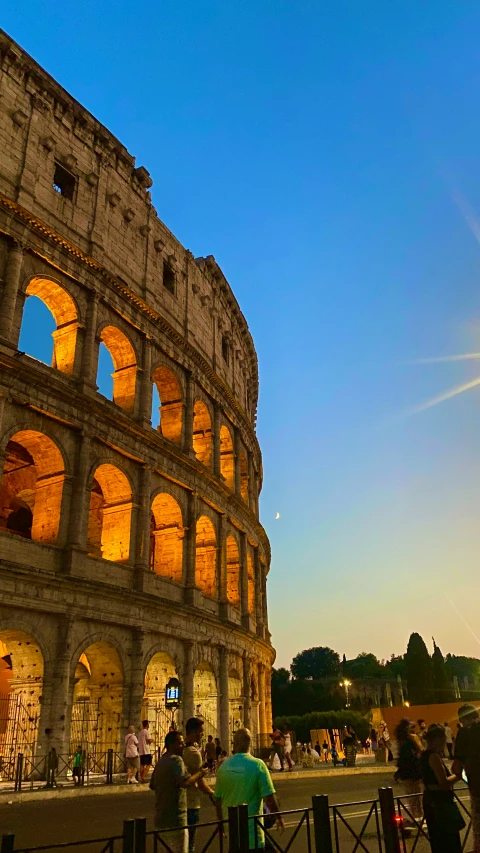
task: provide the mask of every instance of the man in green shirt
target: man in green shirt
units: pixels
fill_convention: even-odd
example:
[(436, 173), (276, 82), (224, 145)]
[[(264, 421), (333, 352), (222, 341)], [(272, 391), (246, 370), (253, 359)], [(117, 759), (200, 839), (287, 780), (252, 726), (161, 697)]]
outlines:
[[(250, 755), (251, 735), (248, 729), (240, 729), (235, 733), (233, 747), (234, 754), (219, 766), (214, 796), (219, 820), (228, 818), (228, 807), (247, 803), (249, 816), (263, 815), (263, 799), (269, 812), (278, 812), (279, 810), (270, 773), (265, 762)], [(249, 820), (249, 847), (251, 851), (264, 848), (264, 833), (254, 820)], [(277, 826), (281, 832), (284, 828), (283, 820), (280, 815), (277, 819)]]

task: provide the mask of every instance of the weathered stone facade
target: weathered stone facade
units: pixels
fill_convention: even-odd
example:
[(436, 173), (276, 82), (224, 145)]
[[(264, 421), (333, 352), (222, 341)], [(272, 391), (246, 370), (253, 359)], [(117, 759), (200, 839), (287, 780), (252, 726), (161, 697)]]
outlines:
[[(150, 201), (151, 178), (122, 145), (0, 30), (0, 470), (3, 474), (0, 491), (0, 657), (4, 655), (8, 688), (29, 708), (39, 708), (38, 750), (54, 745), (63, 754), (80, 740), (95, 741), (97, 749), (120, 748), (124, 727), (163, 705), (165, 681), (177, 674), (183, 689), (183, 717), (199, 712), (226, 747), (240, 718), (257, 733), (271, 727), (270, 672), (274, 657), (267, 625), (266, 579), (270, 560), (269, 543), (257, 515), (262, 476), (261, 456), (255, 432), (258, 379), (256, 354), (247, 325), (228, 283), (213, 257), (194, 258), (163, 225)], [(48, 306), (56, 323), (51, 367), (18, 350), (24, 305), (33, 296)], [(109, 349), (114, 365), (112, 402), (98, 393), (96, 382), (100, 341)], [(155, 384), (160, 398), (160, 427), (151, 428), (152, 389)]]

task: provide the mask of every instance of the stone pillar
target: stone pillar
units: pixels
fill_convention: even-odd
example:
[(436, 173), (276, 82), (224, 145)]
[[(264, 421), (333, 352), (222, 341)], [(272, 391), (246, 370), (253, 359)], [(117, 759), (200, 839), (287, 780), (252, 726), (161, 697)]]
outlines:
[(183, 720), (184, 724), (189, 718), (194, 716), (195, 707), (194, 706), (194, 645), (192, 641), (185, 640), (183, 644), (184, 655), (182, 692), (182, 698)]
[[(6, 398), (0, 394), (0, 436), (4, 430), (2, 429), (3, 423), (3, 417), (5, 409)], [(4, 446), (0, 448), (0, 483), (2, 477), (4, 464), (6, 455), (6, 443)]]
[(189, 492), (187, 498), (187, 517), (186, 522), (183, 555), (183, 575), (185, 587), (185, 602), (189, 604), (194, 603), (194, 594), (196, 586), (195, 579), (196, 545), (196, 525), (197, 503), (195, 492)]
[(55, 660), (49, 663), (53, 668), (50, 674), (50, 690), (43, 690), (42, 702), (48, 706), (48, 726), (39, 732), (41, 739), (47, 727), (46, 743), (44, 747), (46, 752), (54, 746), (58, 754), (65, 754), (69, 752), (70, 723), (73, 686), (70, 679), (71, 671), (71, 653), (73, 620), (67, 616), (60, 616), (57, 631), (57, 643)]
[(99, 297), (94, 291), (90, 291), (88, 301), (83, 343), (81, 374), (81, 381), (92, 387), (96, 390), (97, 356), (98, 351), (96, 334), (97, 326), (98, 303)]
[(213, 442), (213, 471), (215, 476), (219, 478), (221, 473), (221, 449), (220, 436), (221, 424), (223, 413), (223, 409), (221, 405), (215, 402), (214, 407), (214, 419)]
[[(265, 736), (268, 730), (267, 728), (266, 715), (266, 701), (265, 668), (263, 664), (259, 664), (258, 679), (259, 709), (259, 734)], [(264, 739), (262, 737), (262, 745), (268, 745), (263, 743)]]
[(250, 660), (246, 654), (243, 655), (243, 684), (244, 710), (243, 714), (244, 726), (249, 729), (251, 728), (251, 667)]
[(248, 629), (249, 626), (248, 593), (248, 575), (247, 552), (247, 534), (243, 531), (239, 531), (239, 540), (240, 546), (239, 550), (240, 568), (240, 598), (242, 622)]
[(227, 602), (227, 575), (226, 552), (225, 539), (226, 541), (225, 518), (225, 514), (219, 514), (218, 518), (217, 541), (217, 567), (216, 567), (218, 582), (219, 598), (220, 602), (225, 603)]
[[(88, 489), (88, 480), (91, 464), (91, 438), (84, 430), (79, 436), (76, 457), (75, 473), (72, 485), (71, 494), (67, 544), (70, 550), (87, 550), (87, 531), (90, 493)], [(66, 570), (70, 569), (72, 563), (67, 563)]]
[(234, 463), (234, 486), (235, 494), (239, 497), (241, 497), (241, 449), (242, 445), (241, 438), (241, 432), (238, 427), (234, 427), (234, 452), (235, 456)]
[(259, 549), (256, 547), (253, 554), (255, 586), (255, 612), (257, 632), (259, 636), (263, 637), (263, 595), (262, 572), (262, 567), (259, 556)]
[(18, 342), (18, 336), (13, 335), (13, 324), (23, 262), (23, 249), (18, 243), (14, 243), (9, 250), (6, 266), (5, 275), (0, 305), (0, 337), (14, 347), (16, 347)]
[(220, 712), (219, 716), (220, 724), (220, 730), (219, 734), (222, 747), (230, 754), (229, 710), (229, 694), (228, 671), (228, 650), (224, 647), (219, 647), (219, 694)]
[(195, 383), (191, 371), (186, 371), (186, 393), (185, 400), (184, 423), (183, 450), (186, 455), (193, 455), (193, 417), (194, 399)]
[(265, 673), (265, 689), (266, 695), (265, 710), (267, 731), (270, 732), (273, 728), (272, 712), (271, 689), (271, 669), (266, 666)]
[(151, 343), (150, 339), (146, 337), (143, 342), (142, 363), (142, 368), (140, 388), (139, 419), (144, 429), (151, 427), (152, 397), (151, 360)]
[(267, 597), (267, 579), (266, 566), (262, 565), (262, 601), (263, 617), (263, 621), (264, 631), (267, 632), (268, 630), (268, 620)]
[(135, 588), (140, 591), (143, 589), (143, 572), (149, 570), (150, 544), (150, 518), (151, 468), (148, 466), (143, 466), (139, 472), (139, 481), (138, 504), (136, 516), (136, 527), (134, 564), (135, 566)]
[(140, 726), (145, 687), (144, 654), (145, 632), (140, 629), (132, 629), (130, 681), (128, 687), (128, 707), (124, 708), (124, 717), (122, 734), (125, 735), (129, 725), (134, 725), (136, 729)]

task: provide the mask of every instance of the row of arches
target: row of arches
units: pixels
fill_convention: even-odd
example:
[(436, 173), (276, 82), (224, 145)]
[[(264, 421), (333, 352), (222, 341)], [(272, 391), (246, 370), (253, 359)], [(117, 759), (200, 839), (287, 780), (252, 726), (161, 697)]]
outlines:
[[(56, 544), (59, 535), (63, 492), (66, 473), (62, 453), (49, 436), (34, 430), (22, 430), (12, 436), (7, 445), (0, 487), (0, 530), (47, 544)], [(90, 480), (86, 549), (90, 556), (121, 563), (130, 559), (132, 514), (134, 496), (129, 479), (121, 469), (110, 463), (103, 463), (94, 468)], [(209, 515), (201, 515), (196, 521), (195, 540), (195, 584), (206, 596), (217, 598), (220, 591), (218, 548), (223, 546), (226, 569), (226, 601), (240, 608), (241, 565), (239, 544), (233, 532), (228, 534), (224, 543), (218, 543), (215, 527)], [(149, 566), (155, 574), (180, 584), (184, 581), (184, 543), (185, 527), (180, 505), (170, 493), (158, 492), (150, 503), (150, 535)], [(251, 552), (247, 547), (248, 603), (249, 612), (253, 614), (255, 602), (254, 564)]]
[[(128, 335), (117, 326), (106, 323), (97, 328), (93, 352), (86, 367), (82, 364), (82, 371), (96, 373), (89, 378), (97, 382), (100, 392), (125, 411), (135, 413), (139, 369), (141, 362)], [(68, 375), (78, 374), (80, 369), (76, 364), (78, 331), (80, 326), (78, 309), (72, 296), (59, 284), (48, 279), (37, 277), (28, 282), (25, 295), (40, 300), (50, 313), (54, 324), (51, 334), (53, 339), (52, 367)], [(152, 403), (148, 415), (163, 437), (180, 446), (184, 438), (185, 400), (181, 382), (172, 370), (161, 364), (150, 371)], [(212, 412), (204, 400), (198, 399), (193, 404), (193, 423), (192, 446), (197, 460), (210, 469), (213, 464)], [(235, 490), (235, 453), (231, 429), (223, 423), (220, 429), (220, 474), (230, 490)], [(247, 454), (242, 448), (239, 452), (240, 480), (240, 492), (244, 502), (249, 503), (249, 471)], [(23, 323), (20, 335), (20, 348), (31, 354), (32, 335), (23, 334)], [(46, 346), (34, 351), (41, 361), (47, 361)], [(29, 305), (28, 300), (24, 309), (24, 320), (28, 319)]]
[[(134, 713), (139, 719), (131, 719), (132, 709), (129, 705), (130, 686), (127, 682), (119, 651), (108, 642), (96, 640), (86, 647), (72, 663), (65, 719), (61, 717), (66, 735), (64, 747), (72, 755), (79, 747), (87, 752), (94, 762), (111, 749), (120, 752), (125, 728), (129, 723), (139, 727), (140, 720), (148, 719), (155, 748), (162, 746), (173, 717), (165, 709), (165, 687), (171, 678), (180, 678), (174, 659), (165, 651), (156, 651), (148, 661), (143, 674), (143, 689), (138, 706)], [(24, 630), (10, 629), (0, 631), (0, 703), (3, 707), (0, 723), (0, 755), (4, 772), (21, 751), (28, 759), (35, 756), (38, 741), (46, 673), (43, 655), (36, 639)], [(217, 676), (210, 661), (201, 660), (193, 671), (193, 710), (205, 723), (205, 736), (218, 734), (220, 706)], [(245, 685), (239, 668), (232, 663), (228, 670), (228, 702), (229, 730), (232, 734), (242, 719), (242, 699), (247, 691), (249, 700), (258, 701), (258, 684), (253, 674)]]

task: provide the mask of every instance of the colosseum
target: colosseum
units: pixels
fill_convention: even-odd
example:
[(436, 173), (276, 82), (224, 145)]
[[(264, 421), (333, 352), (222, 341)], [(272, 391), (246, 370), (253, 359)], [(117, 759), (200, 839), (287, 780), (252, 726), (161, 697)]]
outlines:
[[(109, 748), (121, 754), (126, 727), (148, 717), (155, 744), (160, 745), (173, 716), (164, 703), (166, 683), (177, 677), (182, 695), (177, 724), (194, 714), (204, 717), (206, 729), (228, 749), (234, 729), (245, 723), (258, 739), (271, 728), (270, 674), (274, 656), (268, 629), (266, 583), (270, 559), (269, 542), (259, 521), (258, 500), (262, 482), (262, 461), (255, 430), (258, 389), (257, 359), (250, 331), (226, 278), (212, 255), (197, 257), (183, 247), (158, 217), (150, 196), (152, 180), (121, 143), (10, 38), (0, 30), (1, 83), (0, 120), (0, 560), (0, 754), (5, 774), (19, 751), (32, 763), (53, 747), (65, 757), (80, 743), (98, 767)], [(52, 315), (53, 333), (46, 331), (52, 358), (47, 365), (18, 347), (28, 301), (40, 300)], [(113, 366), (111, 400), (98, 391), (97, 380), (99, 352), (108, 351)]]

